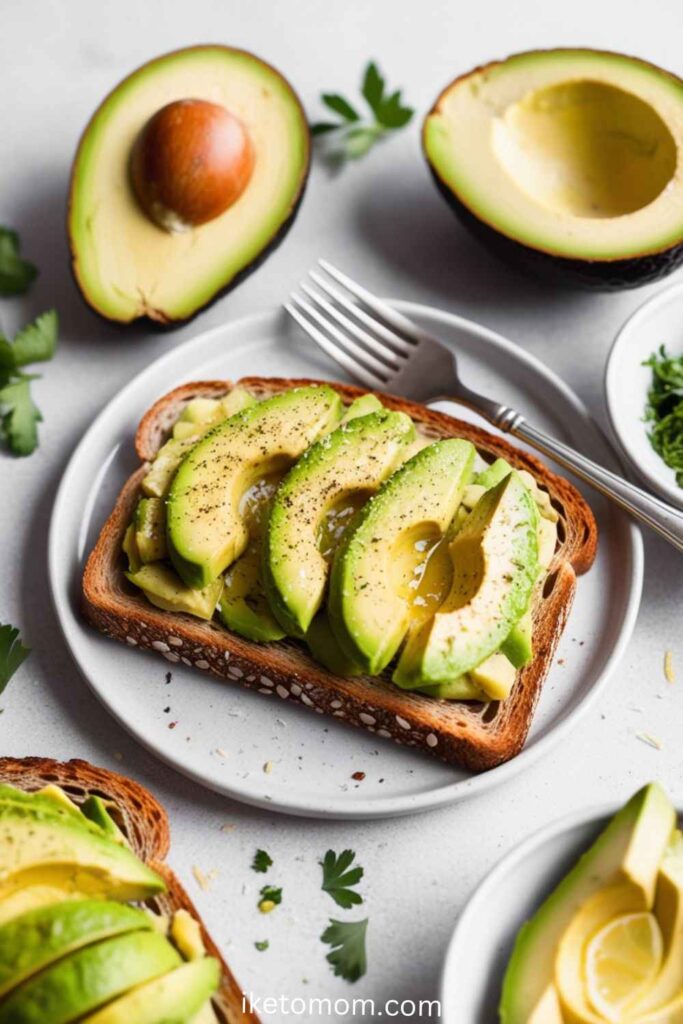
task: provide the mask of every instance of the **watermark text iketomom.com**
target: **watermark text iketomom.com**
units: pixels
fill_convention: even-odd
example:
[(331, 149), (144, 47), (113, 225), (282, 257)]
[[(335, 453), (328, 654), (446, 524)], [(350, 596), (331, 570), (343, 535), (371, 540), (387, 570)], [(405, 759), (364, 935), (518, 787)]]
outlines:
[(300, 1017), (307, 1021), (338, 1020), (345, 1018), (380, 1018), (409, 1020), (411, 1018), (418, 1020), (439, 1019), (441, 1012), (440, 1001), (436, 1000), (389, 999), (382, 1003), (370, 998), (336, 998), (322, 997), (258, 996), (252, 993), (243, 993), (242, 1006), (244, 1012), (250, 1011), (283, 1017)]

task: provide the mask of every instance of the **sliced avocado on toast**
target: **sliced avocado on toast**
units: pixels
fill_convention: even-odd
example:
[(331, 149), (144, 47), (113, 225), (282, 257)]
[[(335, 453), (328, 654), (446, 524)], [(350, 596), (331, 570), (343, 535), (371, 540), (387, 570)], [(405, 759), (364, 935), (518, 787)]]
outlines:
[[(193, 1024), (217, 987), (220, 975), (218, 962), (210, 957), (185, 963), (158, 977), (137, 986), (94, 1013), (84, 1018), (82, 1024), (155, 1024)], [(208, 1021), (216, 1019), (209, 1007)]]
[(472, 472), (475, 450), (470, 442), (450, 439), (433, 443), (408, 460), (367, 503), (344, 538), (334, 557), (328, 606), (332, 628), (339, 643), (349, 659), (371, 674), (379, 674), (392, 660), (412, 623), (428, 614), (430, 607), (437, 608), (445, 596), (450, 573), (430, 570), (430, 554), (435, 563), (439, 556), (435, 550), (452, 521)]
[(264, 575), (269, 602), (278, 620), (290, 635), (303, 636), (323, 603), (332, 554), (340, 536), (353, 514), (395, 469), (405, 448), (415, 437), (415, 428), (410, 418), (401, 413), (381, 411), (352, 419), (308, 449), (288, 474), (277, 492), (269, 517), (264, 549)]

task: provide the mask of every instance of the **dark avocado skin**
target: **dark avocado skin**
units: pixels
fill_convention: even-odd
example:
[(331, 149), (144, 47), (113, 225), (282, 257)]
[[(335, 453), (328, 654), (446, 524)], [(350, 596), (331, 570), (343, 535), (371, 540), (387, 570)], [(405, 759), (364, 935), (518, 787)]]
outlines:
[(597, 291), (614, 291), (638, 287), (664, 278), (683, 264), (683, 242), (666, 250), (637, 257), (611, 261), (594, 261), (575, 259), (554, 255), (523, 244), (504, 235), (476, 217), (439, 177), (430, 163), (430, 171), (438, 189), (463, 225), (495, 255), (514, 267), (536, 278), (541, 277), (552, 282)]
[[(80, 137), (71, 171), (66, 212), (66, 225), (70, 256), (70, 266), (73, 279), (85, 306), (96, 313), (102, 320), (109, 324), (114, 323), (122, 327), (139, 324), (140, 320), (146, 321), (147, 326), (164, 331), (189, 323), (199, 314), (229, 293), (265, 262), (284, 240), (294, 222), (304, 196), (311, 168), (312, 148), (310, 129), (306, 133), (307, 145), (306, 160), (298, 190), (287, 217), (267, 244), (250, 264), (245, 267), (211, 297), (207, 302), (185, 318), (169, 319), (161, 311), (157, 317), (144, 312), (129, 321), (113, 320), (88, 301), (80, 284), (77, 269), (77, 255), (69, 227), (77, 158), (82, 143), (98, 110), (111, 93), (108, 93), (100, 103), (85, 127)], [(259, 63), (266, 65), (276, 74), (285, 80), (301, 109), (304, 122), (308, 127), (308, 119), (296, 92), (283, 75), (265, 61), (258, 57)], [(135, 69), (131, 74), (135, 74), (148, 64), (153, 64), (181, 51), (170, 51)], [(181, 49), (200, 50), (208, 46), (215, 48), (218, 44), (210, 43)], [(130, 76), (126, 76), (110, 92), (118, 90)], [(223, 47), (232, 51), (238, 48)]]
[[(683, 264), (683, 240), (664, 250), (618, 260), (585, 260), (568, 258), (528, 246), (503, 234), (476, 216), (440, 177), (431, 160), (425, 144), (424, 129), (429, 115), (437, 111), (442, 97), (457, 83), (481, 71), (498, 66), (505, 61), (497, 60), (473, 69), (455, 78), (442, 90), (433, 106), (427, 113), (423, 122), (422, 151), (437, 188), (460, 221), (474, 236), (499, 258), (528, 275), (568, 286), (597, 291), (614, 291), (638, 287), (664, 278)], [(677, 77), (639, 58), (633, 58), (643, 65), (653, 67), (660, 73), (667, 73), (672, 79)], [(593, 53), (609, 53), (594, 48)]]

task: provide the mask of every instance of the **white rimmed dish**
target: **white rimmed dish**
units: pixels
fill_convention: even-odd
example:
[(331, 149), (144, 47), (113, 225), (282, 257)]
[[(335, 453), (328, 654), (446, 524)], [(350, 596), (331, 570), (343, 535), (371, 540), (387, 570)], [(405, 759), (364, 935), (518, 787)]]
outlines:
[(441, 1024), (494, 1024), (497, 1020), (502, 981), (517, 933), (597, 837), (618, 807), (604, 806), (578, 812), (554, 822), (527, 838), (504, 857), (476, 890), (460, 915), (447, 950), (441, 981)]
[(605, 390), (607, 410), (612, 428), (629, 466), (649, 487), (674, 505), (683, 508), (683, 489), (677, 485), (674, 473), (654, 450), (647, 436), (647, 424), (643, 421), (648, 393), (652, 378), (652, 370), (642, 364), (663, 344), (673, 356), (683, 355), (683, 283), (679, 283), (656, 294), (636, 310), (619, 331), (610, 351), (605, 371)]
[[(473, 776), (293, 704), (226, 684), (197, 671), (112, 643), (84, 623), (77, 608), (82, 566), (125, 478), (137, 464), (131, 441), (140, 416), (157, 397), (184, 381), (261, 374), (334, 378), (334, 369), (280, 312), (270, 312), (218, 327), (178, 347), (147, 368), (109, 403), (83, 438), (66, 469), (53, 509), (49, 545), (49, 574), (54, 603), (67, 641), (85, 679), (112, 714), (145, 746), (167, 763), (208, 787), (245, 802), (290, 813), (333, 818), (387, 817), (441, 806), (483, 792), (510, 778), (562, 740), (595, 703), (632, 633), (642, 588), (642, 545), (639, 530), (615, 507), (591, 495), (602, 537), (595, 566), (580, 582), (572, 615), (557, 656), (565, 664), (550, 670), (526, 747), (517, 758), (485, 774)], [(457, 349), (465, 379), (524, 410), (534, 422), (605, 463), (615, 465), (612, 452), (580, 401), (555, 374), (506, 339), (457, 316), (409, 303), (396, 305)], [(361, 784), (350, 778), (359, 769), (366, 773)], [(178, 726), (169, 731), (168, 705)], [(169, 668), (173, 676), (170, 687), (164, 681)], [(459, 416), (477, 418), (459, 408)]]

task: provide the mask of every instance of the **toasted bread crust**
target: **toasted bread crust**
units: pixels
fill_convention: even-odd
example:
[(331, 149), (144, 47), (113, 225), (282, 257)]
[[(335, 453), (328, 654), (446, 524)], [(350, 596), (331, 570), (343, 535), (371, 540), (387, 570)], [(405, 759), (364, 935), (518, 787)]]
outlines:
[(220, 988), (212, 1002), (221, 1024), (260, 1024), (254, 1013), (243, 1009), (243, 993), (217, 947), (206, 930), (190, 898), (175, 875), (164, 861), (169, 849), (169, 825), (165, 810), (149, 791), (129, 778), (79, 759), (64, 762), (42, 757), (11, 758), (0, 757), (0, 781), (29, 792), (51, 783), (60, 786), (79, 804), (91, 793), (116, 804), (117, 823), (128, 839), (134, 852), (166, 881), (168, 891), (146, 902), (149, 907), (167, 916), (179, 909), (186, 909), (200, 924), (203, 940), (208, 953), (220, 961), (222, 971)]
[[(409, 414), (425, 434), (435, 438), (459, 436), (471, 440), (485, 457), (504, 457), (515, 467), (528, 470), (548, 492), (560, 515), (559, 543), (541, 596), (534, 609), (534, 662), (520, 671), (511, 696), (504, 702), (484, 704), (442, 701), (396, 688), (387, 678), (341, 678), (320, 667), (297, 641), (288, 640), (265, 645), (249, 642), (215, 623), (157, 609), (127, 583), (121, 569), (121, 541), (135, 505), (146, 465), (128, 479), (87, 563), (83, 581), (83, 608), (86, 618), (103, 633), (134, 646), (160, 651), (169, 662), (183, 661), (228, 680), (299, 703), (405, 745), (421, 748), (446, 762), (477, 772), (492, 768), (517, 754), (525, 742), (542, 686), (570, 610), (576, 586), (576, 576), (590, 569), (596, 553), (597, 527), (589, 506), (571, 483), (551, 472), (540, 460), (480, 428), (398, 397), (379, 393), (386, 407)], [(142, 460), (152, 459), (184, 405), (194, 397), (221, 397), (233, 386), (224, 381), (186, 384), (161, 398), (143, 418), (136, 436), (136, 449)], [(318, 381), (251, 377), (238, 383), (261, 398)], [(360, 388), (333, 383), (346, 404), (365, 392)]]

